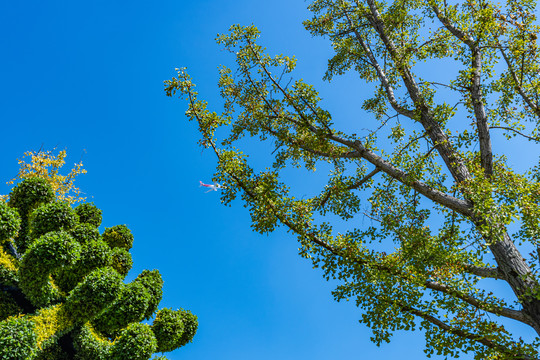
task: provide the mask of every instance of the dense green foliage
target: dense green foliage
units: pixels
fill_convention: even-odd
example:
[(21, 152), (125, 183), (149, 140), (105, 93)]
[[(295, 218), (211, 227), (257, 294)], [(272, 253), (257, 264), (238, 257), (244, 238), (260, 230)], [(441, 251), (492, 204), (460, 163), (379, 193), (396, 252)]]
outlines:
[[(264, 234), (282, 226), (298, 236), (300, 254), (322, 269), (325, 278), (340, 282), (334, 293), (336, 301), (353, 299), (362, 312), (361, 321), (372, 329), (375, 343), (388, 342), (395, 331), (424, 329), (427, 355), (455, 357), (472, 352), (477, 359), (539, 359), (540, 331), (540, 283), (538, 246), (540, 235), (540, 171), (537, 160), (521, 156), (521, 161), (530, 160), (528, 169), (515, 171), (505, 155), (509, 147), (527, 142), (540, 143), (540, 63), (537, 41), (539, 31), (534, 0), (510, 0), (502, 3), (486, 0), (467, 0), (459, 3), (440, 0), (313, 0), (309, 6), (314, 16), (303, 24), (312, 35), (328, 37), (336, 54), (329, 60), (325, 80), (353, 71), (361, 89), (334, 87), (335, 94), (369, 94), (348, 113), (338, 111), (339, 117), (328, 111), (314, 87), (293, 77), (296, 59), (280, 55), (271, 57), (259, 43), (259, 31), (253, 26), (235, 26), (217, 39), (236, 59), (235, 68), (220, 67), (219, 86), (224, 105), (223, 113), (212, 112), (199, 96), (186, 69), (178, 69), (178, 75), (164, 84), (168, 96), (178, 94), (188, 102), (187, 118), (197, 121), (201, 135), (200, 146), (214, 150), (218, 160), (215, 180), (225, 184), (221, 199), (226, 204), (240, 197), (251, 213), (253, 229)], [(508, 323), (519, 322), (522, 330), (508, 331)]]
[[(125, 224), (106, 229), (102, 235), (97, 228), (101, 223), (101, 211), (92, 204), (84, 203), (73, 209), (69, 203), (55, 199), (54, 193), (46, 180), (35, 177), (23, 181), (13, 188), (7, 203), (0, 201), (0, 360), (147, 360), (156, 352), (171, 351), (191, 341), (197, 329), (197, 319), (187, 310), (157, 309), (162, 296), (163, 281), (158, 271), (144, 270), (131, 284), (122, 282), (133, 264), (129, 250), (133, 243), (133, 236)], [(153, 325), (141, 323), (142, 320), (149, 320), (156, 315)], [(178, 321), (163, 321), (162, 311), (167, 319), (173, 318)]]

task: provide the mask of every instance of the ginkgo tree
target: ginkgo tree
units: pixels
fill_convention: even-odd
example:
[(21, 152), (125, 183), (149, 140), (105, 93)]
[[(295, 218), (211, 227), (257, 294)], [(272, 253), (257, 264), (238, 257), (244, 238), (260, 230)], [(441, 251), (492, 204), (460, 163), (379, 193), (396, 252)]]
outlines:
[[(282, 225), (298, 237), (301, 255), (323, 270), (324, 277), (340, 282), (334, 292), (335, 300), (354, 299), (362, 312), (360, 321), (370, 327), (376, 344), (388, 341), (395, 330), (423, 330), (427, 355), (459, 356), (470, 352), (478, 359), (538, 359), (540, 340), (540, 290), (538, 240), (540, 233), (540, 169), (537, 158), (530, 156), (528, 170), (519, 172), (512, 169), (505, 153), (525, 141), (539, 144), (540, 68), (537, 40), (539, 29), (533, 0), (510, 0), (499, 3), (486, 0), (467, 0), (458, 3), (439, 0), (314, 0), (308, 7), (314, 15), (303, 24), (312, 35), (328, 38), (335, 52), (323, 77), (329, 81), (342, 73), (355, 72), (373, 94), (363, 99), (362, 109), (354, 118), (337, 118), (324, 108), (318, 92), (294, 74), (296, 58), (270, 55), (259, 43), (259, 32), (255, 26), (232, 26), (229, 32), (216, 38), (236, 59), (235, 68), (220, 67), (219, 86), (225, 105), (220, 113), (209, 110), (207, 102), (199, 99), (195, 85), (185, 68), (178, 69), (178, 75), (164, 83), (167, 96), (178, 94), (187, 101), (187, 117), (198, 122), (201, 146), (214, 150), (218, 160), (215, 180), (226, 184), (221, 200), (227, 204), (240, 197), (250, 212), (254, 230), (267, 234)], [(314, 168), (329, 169), (325, 185), (310, 197), (291, 180), (291, 168), (302, 168), (303, 183), (309, 183), (309, 175), (320, 182), (320, 170), (313, 174)], [(263, 145), (256, 168), (243, 150), (251, 137)], [(367, 123), (375, 123), (373, 131), (361, 136), (341, 130), (344, 124), (360, 133)], [(520, 322), (523, 333), (506, 330), (511, 322)], [(262, 160), (269, 159), (266, 169), (259, 170)], [(500, 291), (502, 284), (507, 284), (508, 291)], [(349, 92), (357, 89), (335, 89)]]

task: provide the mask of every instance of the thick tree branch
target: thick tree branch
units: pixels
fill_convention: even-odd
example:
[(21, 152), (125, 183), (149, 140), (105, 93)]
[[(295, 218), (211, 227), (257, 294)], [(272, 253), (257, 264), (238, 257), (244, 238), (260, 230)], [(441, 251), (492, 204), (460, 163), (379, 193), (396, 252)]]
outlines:
[(472, 49), (472, 48), (476, 47), (474, 40), (470, 35), (452, 24), (447, 17), (442, 14), (440, 10), (437, 6), (433, 5), (432, 8), (435, 14), (448, 31)]
[[(276, 218), (283, 224), (298, 235), (306, 237), (310, 241), (320, 246), (336, 256), (348, 258), (359, 265), (364, 266), (374, 266), (381, 270), (408, 281), (406, 275), (397, 273), (395, 269), (389, 268), (384, 265), (378, 264), (371, 264), (360, 259), (350, 257), (342, 253), (341, 249), (334, 247), (318, 237), (314, 233), (309, 231), (309, 224), (305, 224), (300, 227), (281, 213), (272, 202), (267, 201), (265, 204)], [(479, 309), (522, 322), (530, 324), (528, 317), (521, 312), (512, 309), (497, 307), (485, 303), (467, 294), (462, 293), (445, 285), (431, 281), (426, 281), (424, 285), (429, 289), (441, 292), (462, 300)], [(448, 327), (447, 330), (455, 335), (478, 341), (487, 346), (495, 346), (493, 343), (477, 337), (472, 338), (464, 331)], [(229, 174), (251, 199), (258, 200), (257, 195), (239, 178), (234, 175), (229, 173)], [(410, 312), (423, 318), (431, 322), (440, 327), (443, 323), (431, 316), (417, 311), (410, 307), (406, 307), (413, 310)], [(222, 160), (219, 153), (212, 140), (208, 140), (220, 162)], [(376, 169), (364, 179), (375, 174), (380, 170)], [(190, 93), (189, 97), (193, 108), (193, 100)], [(199, 119), (197, 114), (194, 115)]]
[(485, 267), (479, 267), (474, 265), (466, 264), (460, 264), (463, 269), (467, 272), (473, 275), (475, 275), (484, 278), (501, 279), (505, 279), (504, 275), (499, 268)]
[(393, 178), (401, 182), (410, 186), (424, 196), (438, 204), (442, 205), (468, 218), (472, 217), (472, 204), (466, 200), (456, 198), (433, 188), (420, 181), (411, 179), (409, 174), (397, 168), (367, 148), (358, 140), (352, 141), (344, 139), (335, 135), (331, 135), (330, 138), (338, 142), (348, 146), (356, 150), (358, 156), (365, 159), (384, 172)]
[[(429, 107), (425, 103), (423, 98), (408, 67), (399, 62), (397, 51), (395, 46), (388, 36), (374, 0), (367, 0), (372, 15), (368, 18), (379, 35), (395, 62), (395, 67), (399, 70), (410, 96), (421, 115), (421, 122), (435, 145), (449, 170), (458, 184), (463, 181), (471, 179), (471, 175), (460, 157), (453, 148), (448, 138), (434, 118)], [(530, 277), (531, 270), (510, 238), (508, 234), (504, 231), (501, 238), (490, 242), (490, 249), (494, 256), (499, 268), (512, 288), (518, 299), (522, 299), (524, 310), (528, 315), (535, 319), (540, 318), (540, 303), (535, 299), (525, 296), (527, 289), (536, 288), (538, 285), (536, 281)], [(468, 200), (448, 201), (447, 196), (438, 197), (442, 194), (431, 194), (419, 184), (409, 183), (389, 164), (381, 164), (381, 160), (362, 147), (360, 142), (355, 142), (362, 157), (370, 159), (373, 164), (386, 172), (392, 171), (394, 178), (399, 179), (427, 197), (439, 203), (443, 202), (451, 206), (455, 206), (455, 211), (467, 216), (474, 221), (475, 225), (479, 228), (485, 227), (485, 220), (473, 215)], [(450, 24), (441, 14), (441, 17), (456, 34), (463, 36), (465, 42), (474, 45), (472, 39)], [(534, 326), (536, 332), (540, 334), (540, 323)]]
[[(272, 203), (268, 202), (266, 205), (270, 208), (273, 214), (285, 225), (297, 234), (306, 237), (312, 242), (324, 248), (336, 256), (346, 258), (361, 266), (367, 266), (374, 267), (406, 281), (412, 281), (406, 275), (400, 273), (394, 269), (378, 263), (372, 263), (344, 254), (340, 249), (333, 246), (318, 237), (313, 233), (306, 230), (303, 230), (279, 212)], [(491, 304), (488, 304), (477, 299), (470, 295), (461, 292), (441, 283), (430, 281), (426, 281), (423, 285), (427, 288), (444, 293), (455, 298), (458, 298), (478, 309), (501, 316), (516, 320), (532, 326), (532, 322), (523, 312), (509, 308), (497, 307)], [(257, 199), (256, 195), (239, 179), (235, 179), (252, 199)], [(304, 224), (305, 229), (309, 228), (309, 224)]]
[(509, 308), (501, 307), (483, 302), (470, 295), (462, 293), (443, 284), (432, 281), (427, 281), (425, 284), (426, 288), (438, 291), (460, 299), (476, 308), (501, 316), (516, 320), (523, 323), (533, 326), (533, 321), (521, 311), (520, 311)]
[(423, 126), (454, 179), (458, 183), (466, 180), (471, 177), (469, 172), (462, 159), (452, 146), (450, 140), (434, 117), (433, 113), (427, 104), (419, 88), (409, 67), (404, 64), (400, 58), (399, 54), (395, 45), (388, 35), (383, 21), (378, 10), (374, 0), (367, 0), (370, 11), (369, 15), (366, 15), (372, 26), (379, 36), (394, 62), (396, 68), (399, 72), (406, 87), (410, 98), (416, 107), (416, 110), (419, 114), (419, 120)]
[[(359, 140), (351, 141), (330, 133), (324, 135), (329, 139), (333, 140), (344, 145), (346, 145), (355, 150), (342, 156), (351, 158), (360, 157), (365, 159), (390, 176), (401, 182), (408, 184), (420, 193), (435, 202), (451, 209), (467, 217), (472, 216), (472, 204), (468, 201), (456, 198), (434, 189), (427, 185), (417, 180), (411, 180), (409, 174), (401, 170), (396, 168), (390, 163), (363, 146)], [(265, 67), (261, 65), (265, 72), (287, 99), (289, 98), (284, 89), (279, 86)], [(316, 135), (320, 134), (317, 128), (310, 124), (308, 120), (304, 119), (306, 126)], [(271, 109), (273, 109), (263, 96), (260, 93), (259, 96), (267, 105)], [(272, 110), (277, 117), (281, 116), (274, 110)], [(248, 73), (247, 75), (253, 85), (254, 83)], [(302, 117), (302, 113), (295, 108), (298, 112), (298, 115)], [(288, 118), (290, 121), (295, 119)]]
[(479, 138), (481, 161), (485, 174), (489, 177), (493, 174), (493, 162), (492, 149), (486, 112), (485, 110), (481, 82), (482, 58), (482, 54), (478, 45), (471, 36), (452, 24), (441, 12), (437, 6), (433, 5), (432, 8), (438, 18), (448, 31), (470, 48), (472, 56), (472, 65), (471, 63), (472, 73), (471, 86), (468, 88), (471, 95), (471, 100), (476, 121)]
[[(307, 231), (309, 224), (304, 224), (305, 230), (300, 227), (281, 213), (271, 202), (266, 202), (266, 205), (277, 219), (297, 234), (306, 237), (312, 242), (322, 247), (334, 255), (341, 257), (348, 258), (359, 265), (364, 266), (372, 266), (408, 281), (406, 276), (395, 271), (396, 270), (380, 264), (371, 264), (367, 262), (353, 257), (352, 259), (348, 256), (343, 254), (341, 249), (334, 247), (318, 237), (312, 232)], [(531, 323), (526, 315), (519, 311), (507, 308), (497, 307), (483, 302), (467, 294), (464, 294), (443, 284), (431, 281), (427, 281), (423, 284), (429, 289), (441, 292), (460, 299), (477, 308), (491, 313), (509, 318), (531, 325)], [(254, 200), (258, 199), (257, 195), (240, 179), (233, 174), (229, 174), (234, 178), (238, 185)], [(376, 174), (380, 170), (376, 169), (362, 179), (361, 182), (365, 182), (372, 176)], [(210, 140), (210, 143), (219, 160), (222, 161), (215, 145)]]
[[(259, 53), (252, 48), (248, 39), (248, 44), (263, 73), (272, 81), (274, 89), (281, 93), (289, 106), (294, 108), (299, 118), (294, 120), (303, 124), (297, 129), (347, 146), (350, 150), (346, 156), (363, 158), (391, 177), (407, 185), (436, 203), (444, 206), (470, 219), (480, 229), (486, 226), (482, 214), (475, 214), (471, 203), (467, 200), (459, 199), (434, 189), (421, 182), (416, 180), (367, 148), (359, 141), (345, 139), (318, 125), (313, 118), (303, 113), (304, 105), (292, 94), (281, 87), (279, 83), (270, 74), (264, 62), (259, 57)], [(471, 175), (457, 152), (452, 145), (417, 84), (406, 62), (400, 58), (399, 53), (389, 37), (374, 0), (367, 0), (371, 12), (367, 17), (389, 53), (394, 64), (395, 69), (400, 75), (407, 89), (410, 98), (415, 107), (414, 118), (421, 123), (441, 156), (457, 184), (471, 179)], [(502, 273), (523, 305), (523, 311), (529, 319), (537, 319), (540, 315), (540, 307), (538, 301), (527, 296), (529, 290), (538, 284), (529, 276), (530, 269), (519, 253), (508, 234), (504, 233), (502, 238), (491, 241), (489, 246)], [(341, 249), (337, 249), (318, 237), (310, 228), (310, 224), (296, 223), (284, 212), (279, 211), (269, 199), (266, 206), (273, 217), (307, 240), (339, 256)], [(511, 309), (490, 309), (502, 315), (517, 319), (522, 319)], [(487, 305), (464, 294), (455, 297), (472, 305)], [(237, 177), (232, 176), (247, 195), (261, 202)], [(478, 103), (483, 104), (479, 88), (471, 90), (471, 96), (475, 96)], [(479, 73), (481, 68), (481, 57), (478, 52), (474, 65)], [(431, 289), (444, 292), (442, 287), (431, 284)], [(540, 333), (540, 324), (532, 324), (536, 331)], [(479, 74), (472, 84), (480, 85)], [(483, 272), (477, 269), (468, 269), (479, 274)], [(485, 124), (487, 130), (487, 122), (479, 121), (480, 125)], [(477, 116), (477, 119), (485, 120), (485, 117)], [(484, 168), (489, 169), (484, 160), (483, 161)], [(214, 148), (218, 157), (220, 151)], [(362, 45), (360, 36), (358, 45)], [(244, 73), (250, 71), (243, 68)], [(379, 74), (386, 76), (383, 71)], [(269, 109), (275, 110), (270, 105)]]
[[(426, 281), (424, 284), (425, 288), (444, 293), (452, 297), (460, 299), (478, 309), (501, 316), (505, 317), (533, 326), (535, 326), (528, 316), (521, 311), (492, 305), (481, 301), (470, 295), (461, 292), (446, 285), (432, 281)], [(408, 282), (410, 279), (404, 274), (399, 273), (397, 270), (378, 263), (369, 263), (363, 260), (354, 257), (352, 258), (323, 240), (319, 238), (313, 233), (300, 230), (295, 224), (284, 217), (278, 211), (272, 204), (268, 204), (277, 218), (284, 224), (296, 233), (306, 237), (312, 242), (321, 246), (332, 253), (333, 255), (349, 259), (361, 266), (371, 266), (388, 273)], [(254, 192), (249, 192), (250, 196), (255, 197)], [(306, 227), (310, 226), (306, 224)]]
[(401, 309), (419, 317), (425, 320), (443, 330), (453, 334), (459, 337), (468, 339), (479, 343), (491, 349), (495, 349), (503, 354), (509, 355), (512, 359), (531, 360), (537, 359), (526, 355), (518, 354), (512, 352), (505, 346), (498, 344), (484, 336), (477, 335), (469, 332), (462, 329), (453, 327), (445, 323), (439, 319), (427, 313), (396, 301), (396, 304), (401, 307)]
[(472, 85), (470, 89), (471, 96), (477, 127), (480, 147), (481, 163), (485, 173), (490, 178), (493, 174), (493, 160), (492, 149), (487, 118), (484, 105), (484, 100), (481, 88), (481, 78), (482, 58), (480, 50), (477, 47), (472, 50), (473, 56), (472, 75), (473, 73)]
[[(427, 185), (417, 180), (411, 180), (409, 174), (401, 170), (396, 168), (390, 163), (363, 146), (359, 140), (353, 141), (344, 139), (330, 132), (325, 134), (325, 137), (348, 146), (356, 151), (348, 153), (346, 157), (360, 157), (365, 159), (390, 176), (401, 182), (409, 185), (423, 195), (435, 202), (468, 217), (472, 216), (472, 204), (468, 201), (456, 198), (434, 189)], [(285, 90), (281, 87), (262, 63), (254, 50), (248, 41), (248, 45), (262, 68), (264, 72), (277, 89), (281, 92), (298, 114), (304, 121), (304, 125), (316, 135), (320, 135), (321, 131), (314, 127), (298, 108), (294, 104)], [(271, 109), (273, 109), (262, 94), (258, 93), (261, 98), (267, 105)], [(254, 83), (249, 73), (245, 73), (253, 85)], [(272, 110), (276, 117), (280, 115), (274, 110)], [(441, 132), (445, 137), (447, 136)]]
[[(452, 289), (445, 285), (438, 283), (427, 281), (424, 285), (430, 289), (443, 292), (456, 297), (480, 309), (523, 322), (527, 318), (519, 312), (511, 309), (499, 308), (495, 309), (471, 296)], [(319, 238), (312, 232), (307, 231), (309, 224), (305, 224), (303, 229), (283, 215), (276, 208), (274, 204), (266, 201), (266, 205), (277, 219), (296, 233), (307, 238), (312, 242), (322, 247), (337, 256), (349, 258), (338, 249)], [(401, 277), (406, 280), (406, 278), (396, 272), (395, 270), (379, 264), (370, 264), (359, 259), (353, 258), (353, 261), (362, 266), (375, 266), (381, 270), (391, 273), (393, 275)], [(250, 197), (255, 200), (258, 199), (257, 195), (240, 179), (233, 174), (229, 174), (244, 191)], [(359, 182), (359, 186), (381, 170), (377, 168)], [(212, 147), (220, 162), (222, 160), (219, 153), (212, 140), (208, 138), (208, 142)], [(195, 108), (193, 99), (190, 92), (189, 97), (192, 108)], [(193, 113), (200, 122), (197, 112)], [(360, 142), (356, 140), (355, 144)]]

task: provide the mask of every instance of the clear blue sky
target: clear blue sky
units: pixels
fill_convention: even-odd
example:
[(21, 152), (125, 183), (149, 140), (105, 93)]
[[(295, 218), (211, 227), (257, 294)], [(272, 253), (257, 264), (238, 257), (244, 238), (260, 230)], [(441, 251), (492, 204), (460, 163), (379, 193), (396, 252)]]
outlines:
[(26, 1), (5, 1), (0, 3), (0, 77), (0, 118), (2, 122), (0, 161), (0, 194), (6, 194), (10, 188), (4, 183), (18, 173), (17, 159), (28, 149), (68, 149), (69, 165), (82, 158), (88, 173), (79, 178), (78, 185), (103, 212), (105, 226), (127, 224), (136, 236), (133, 249), (134, 267), (129, 276), (133, 278), (143, 269), (159, 269), (165, 281), (162, 307), (185, 308), (198, 315), (200, 326), (193, 343), (167, 355), (171, 360), (228, 359), (339, 359), (384, 358), (423, 359), (423, 333), (398, 333), (391, 344), (378, 348), (369, 341), (370, 331), (358, 323), (360, 312), (352, 303), (335, 303), (330, 293), (335, 284), (325, 282), (319, 270), (312, 270), (311, 263), (298, 257), (296, 239), (281, 230), (267, 237), (252, 233), (248, 213), (239, 202), (224, 208), (215, 193), (205, 194), (198, 186), (198, 180), (210, 181), (215, 163), (213, 155), (198, 148), (195, 124), (188, 123), (183, 115), (185, 103), (164, 96), (162, 81), (174, 75), (174, 67), (188, 66), (201, 95), (211, 102), (218, 101), (217, 65), (233, 60), (213, 42), (217, 33), (226, 31), (231, 24), (256, 24), (262, 32), (262, 41), (272, 52), (298, 56), (298, 76), (317, 85), (331, 110), (353, 112), (360, 107), (362, 93), (352, 77), (339, 78), (330, 86), (321, 81), (331, 49), (324, 39), (312, 39), (300, 23), (309, 16), (306, 2), (281, 0), (269, 1), (184, 1), (37, 1)]

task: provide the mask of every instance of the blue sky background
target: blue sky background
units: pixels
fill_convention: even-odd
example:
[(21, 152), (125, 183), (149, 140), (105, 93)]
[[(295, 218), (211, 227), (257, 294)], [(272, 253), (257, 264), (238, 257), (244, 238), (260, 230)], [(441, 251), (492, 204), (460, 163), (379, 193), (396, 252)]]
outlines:
[(136, 236), (133, 249), (134, 267), (127, 278), (132, 279), (143, 269), (159, 269), (164, 279), (164, 297), (160, 307), (187, 308), (198, 316), (200, 326), (193, 343), (167, 355), (171, 360), (190, 359), (335, 359), (386, 358), (423, 359), (423, 333), (397, 333), (392, 343), (378, 348), (369, 341), (370, 331), (358, 323), (360, 312), (352, 303), (335, 303), (330, 293), (336, 284), (325, 282), (319, 270), (312, 270), (311, 263), (298, 257), (296, 239), (281, 230), (267, 237), (252, 233), (247, 211), (238, 202), (229, 207), (222, 206), (216, 193), (206, 194), (198, 186), (198, 180), (210, 181), (215, 163), (214, 155), (197, 147), (196, 126), (184, 118), (185, 103), (164, 96), (163, 81), (175, 75), (174, 67), (187, 66), (202, 96), (210, 102), (219, 103), (217, 85), (217, 66), (234, 60), (213, 41), (217, 33), (225, 32), (231, 24), (256, 24), (262, 32), (262, 42), (271, 52), (297, 56), (299, 60), (296, 76), (316, 85), (333, 115), (352, 118), (359, 122), (347, 124), (351, 129), (368, 127), (357, 114), (363, 95), (362, 88), (352, 75), (338, 78), (330, 85), (321, 81), (331, 51), (327, 40), (311, 38), (300, 22), (309, 17), (306, 2), (280, 0), (270, 1), (113, 1), (52, 1), (5, 1), (0, 3), (0, 119), (2, 123), (0, 161), (0, 194), (9, 193), (9, 186), (4, 183), (17, 174), (17, 159), (27, 150), (59, 148), (68, 150), (68, 166), (82, 158), (88, 173), (79, 177), (78, 185), (103, 212), (103, 227), (126, 223)]

